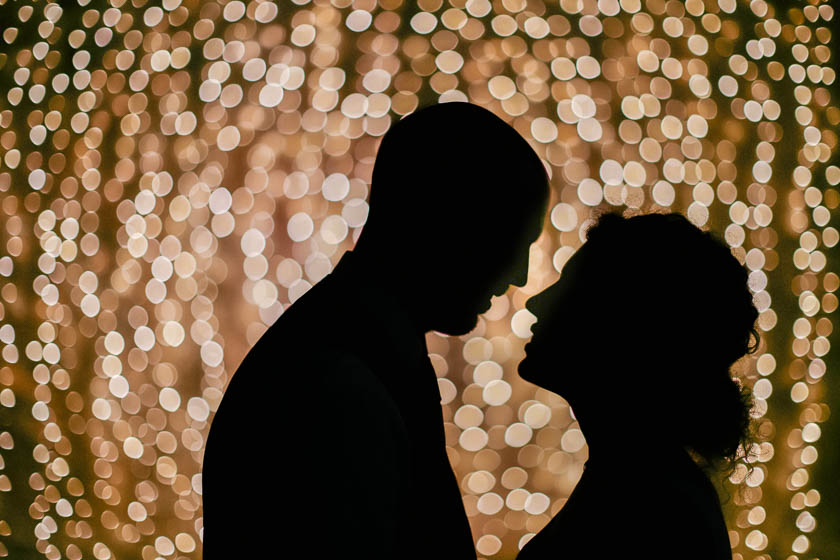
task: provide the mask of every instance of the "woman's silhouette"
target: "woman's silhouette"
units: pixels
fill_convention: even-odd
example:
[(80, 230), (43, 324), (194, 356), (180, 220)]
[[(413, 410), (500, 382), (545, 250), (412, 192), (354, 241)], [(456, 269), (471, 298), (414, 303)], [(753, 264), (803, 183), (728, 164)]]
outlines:
[(568, 401), (590, 448), (582, 479), (558, 514), (522, 548), (519, 559), (616, 557), (731, 559), (730, 543), (717, 494), (707, 474), (731, 468), (749, 442), (750, 393), (731, 378), (730, 367), (759, 341), (753, 325), (758, 315), (747, 285), (748, 273), (725, 244), (678, 214), (650, 214), (628, 218), (606, 213), (587, 233), (587, 241), (565, 265), (559, 282), (527, 301), (526, 307), (539, 318), (519, 369), (520, 377), (561, 395)]

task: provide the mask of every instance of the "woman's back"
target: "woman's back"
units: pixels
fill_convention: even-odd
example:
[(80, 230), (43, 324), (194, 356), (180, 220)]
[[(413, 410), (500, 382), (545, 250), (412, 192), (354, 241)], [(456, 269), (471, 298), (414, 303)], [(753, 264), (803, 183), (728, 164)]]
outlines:
[(523, 547), (518, 559), (523, 560), (579, 558), (670, 558), (716, 560), (731, 560), (731, 551), (727, 532), (716, 491), (710, 481), (686, 452), (680, 449), (669, 452), (659, 449), (655, 455), (622, 457), (598, 456), (589, 460), (578, 484), (562, 509), (545, 528)]

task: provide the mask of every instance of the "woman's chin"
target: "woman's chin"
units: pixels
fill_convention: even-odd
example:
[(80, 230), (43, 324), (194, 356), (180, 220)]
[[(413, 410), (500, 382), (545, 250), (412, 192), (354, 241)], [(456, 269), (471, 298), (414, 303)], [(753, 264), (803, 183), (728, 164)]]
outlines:
[(520, 378), (532, 384), (557, 394), (561, 394), (562, 386), (562, 378), (559, 377), (561, 374), (556, 366), (551, 366), (547, 361), (543, 360), (535, 353), (531, 352), (519, 363), (517, 372)]
[(531, 383), (539, 385), (539, 375), (538, 368), (532, 366), (538, 365), (531, 355), (526, 355), (524, 359), (518, 364), (518, 375), (523, 379)]

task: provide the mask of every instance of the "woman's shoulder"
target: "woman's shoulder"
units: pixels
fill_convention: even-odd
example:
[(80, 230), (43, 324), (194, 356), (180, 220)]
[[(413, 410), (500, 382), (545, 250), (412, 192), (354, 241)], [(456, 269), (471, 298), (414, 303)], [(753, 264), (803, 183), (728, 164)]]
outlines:
[[(665, 548), (680, 543), (691, 543), (702, 548), (707, 544), (714, 548), (729, 551), (728, 535), (717, 492), (707, 473), (703, 471), (687, 452), (681, 449), (676, 452), (672, 450), (648, 457), (646, 461), (639, 461), (624, 469), (613, 470), (612, 476), (591, 469), (592, 486), (605, 499), (601, 504), (612, 504), (612, 508), (601, 508), (602, 515), (612, 513), (619, 524), (626, 526), (631, 533), (646, 528), (650, 531), (642, 531), (653, 542), (660, 542)], [(602, 476), (606, 479), (602, 483), (593, 480)], [(710, 554), (707, 558), (717, 558)]]
[[(638, 552), (651, 559), (671, 558), (678, 553), (681, 558), (710, 560), (731, 558), (727, 532), (714, 486), (689, 456), (674, 455), (667, 457), (661, 455), (629, 464), (619, 461), (591, 460), (575, 490), (564, 507), (547, 526), (526, 545), (518, 558), (524, 560), (549, 558), (604, 557)], [(603, 538), (593, 538), (597, 533)]]
[(674, 496), (687, 497), (690, 501), (712, 504), (716, 510), (720, 510), (720, 502), (714, 485), (710, 477), (716, 474), (703, 469), (690, 455), (687, 451), (681, 450), (672, 461), (664, 463), (661, 477), (663, 491)]
[(657, 499), (661, 531), (666, 535), (668, 541), (703, 552), (705, 558), (730, 557), (729, 537), (717, 491), (708, 474), (685, 451), (675, 461), (664, 464), (655, 492)]

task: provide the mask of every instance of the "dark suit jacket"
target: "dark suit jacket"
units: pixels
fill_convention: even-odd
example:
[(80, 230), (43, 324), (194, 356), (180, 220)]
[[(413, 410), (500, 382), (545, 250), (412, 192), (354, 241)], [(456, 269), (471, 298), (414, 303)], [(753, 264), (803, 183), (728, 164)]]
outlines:
[(349, 251), (333, 271), (285, 312), (250, 351), (231, 380), (210, 429), (203, 463), (204, 559), (269, 558), (284, 556), (299, 545), (312, 558), (355, 557), (475, 558), (474, 546), (459, 489), (445, 451), (440, 396), (422, 333), (417, 333), (394, 300), (368, 280)]

